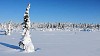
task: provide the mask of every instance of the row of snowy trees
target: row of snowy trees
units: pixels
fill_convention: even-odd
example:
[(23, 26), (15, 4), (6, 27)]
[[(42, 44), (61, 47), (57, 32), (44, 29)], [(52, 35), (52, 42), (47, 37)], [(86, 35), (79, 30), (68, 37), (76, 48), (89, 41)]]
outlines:
[(81, 23), (77, 24), (71, 23), (33, 23), (32, 25), (31, 23), (31, 28), (47, 28), (45, 29), (53, 28), (60, 29), (64, 29), (68, 28), (66, 29), (74, 28), (87, 29), (87, 28), (90, 29), (98, 29), (99, 31), (100, 27), (100, 24), (91, 24)]
[[(77, 24), (73, 23), (31, 23), (31, 24), (30, 28), (33, 29), (51, 29), (49, 28), (54, 29), (64, 29), (62, 30), (67, 29), (73, 29), (71, 28), (75, 29), (77, 28), (80, 29), (95, 29), (100, 30), (100, 24), (91, 24), (81, 23)], [(10, 28), (12, 30), (22, 30), (22, 25), (19, 23), (14, 23), (10, 22), (8, 23), (3, 23), (5, 24), (0, 23), (0, 29), (5, 29), (5, 30), (9, 29), (9, 27), (8, 27), (10, 23)]]

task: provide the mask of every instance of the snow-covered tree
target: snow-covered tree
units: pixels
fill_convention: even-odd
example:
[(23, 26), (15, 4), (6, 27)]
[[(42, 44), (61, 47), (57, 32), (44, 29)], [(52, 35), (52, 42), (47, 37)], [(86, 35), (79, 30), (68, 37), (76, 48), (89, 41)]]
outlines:
[(8, 22), (10, 23), (6, 23), (4, 26), (5, 30), (5, 35), (11, 35), (11, 21)]
[[(23, 31), (21, 41), (19, 42), (19, 46), (24, 50), (24, 51), (29, 53), (30, 52), (34, 52), (34, 46), (33, 46), (30, 36), (31, 38), (30, 33), (30, 19), (29, 14), (30, 4), (28, 4), (28, 8), (27, 6), (26, 11), (24, 15), (24, 22), (22, 23), (23, 27)], [(23, 47), (21, 47), (21, 46), (22, 46)]]

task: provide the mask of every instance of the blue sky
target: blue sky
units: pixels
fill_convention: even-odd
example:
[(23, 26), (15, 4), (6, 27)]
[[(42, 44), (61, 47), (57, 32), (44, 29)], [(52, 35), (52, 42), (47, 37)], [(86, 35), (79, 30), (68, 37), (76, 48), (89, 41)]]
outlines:
[(30, 18), (31, 22), (65, 22), (80, 23), (100, 23), (100, 1), (98, 0), (0, 0), (0, 20), (1, 18), (0, 22), (6, 22), (10, 20), (12, 20), (14, 22), (23, 22), (23, 16), (28, 3), (32, 4), (31, 5), (30, 12)]

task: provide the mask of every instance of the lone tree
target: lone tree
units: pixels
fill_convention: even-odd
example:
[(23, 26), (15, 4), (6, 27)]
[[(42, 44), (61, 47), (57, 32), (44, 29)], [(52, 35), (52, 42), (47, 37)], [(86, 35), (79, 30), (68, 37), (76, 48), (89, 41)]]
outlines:
[(28, 4), (28, 5), (25, 12), (24, 17), (24, 22), (22, 23), (23, 27), (23, 31), (21, 41), (19, 43), (20, 49), (21, 47), (24, 51), (29, 53), (30, 52), (34, 52), (34, 47), (31, 40), (30, 35), (30, 19), (29, 14), (30, 4)]
[(5, 31), (5, 35), (11, 35), (11, 29), (12, 25), (11, 27), (11, 21), (9, 21), (9, 24), (8, 22), (5, 26), (4, 24)]

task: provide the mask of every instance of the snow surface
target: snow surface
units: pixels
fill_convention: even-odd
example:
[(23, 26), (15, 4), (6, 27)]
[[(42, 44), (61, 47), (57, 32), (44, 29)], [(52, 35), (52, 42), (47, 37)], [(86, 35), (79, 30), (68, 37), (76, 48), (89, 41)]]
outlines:
[(31, 37), (33, 44), (35, 47), (35, 49), (40, 49), (35, 52), (31, 53), (26, 53), (21, 51), (18, 45), (18, 41), (19, 43), (20, 39), (22, 36), (21, 37), (21, 32), (19, 31), (13, 31), (10, 36), (6, 35), (3, 34), (3, 31), (0, 31), (0, 56), (100, 56), (100, 32), (83, 32), (85, 31), (81, 32), (67, 31), (31, 31)]

